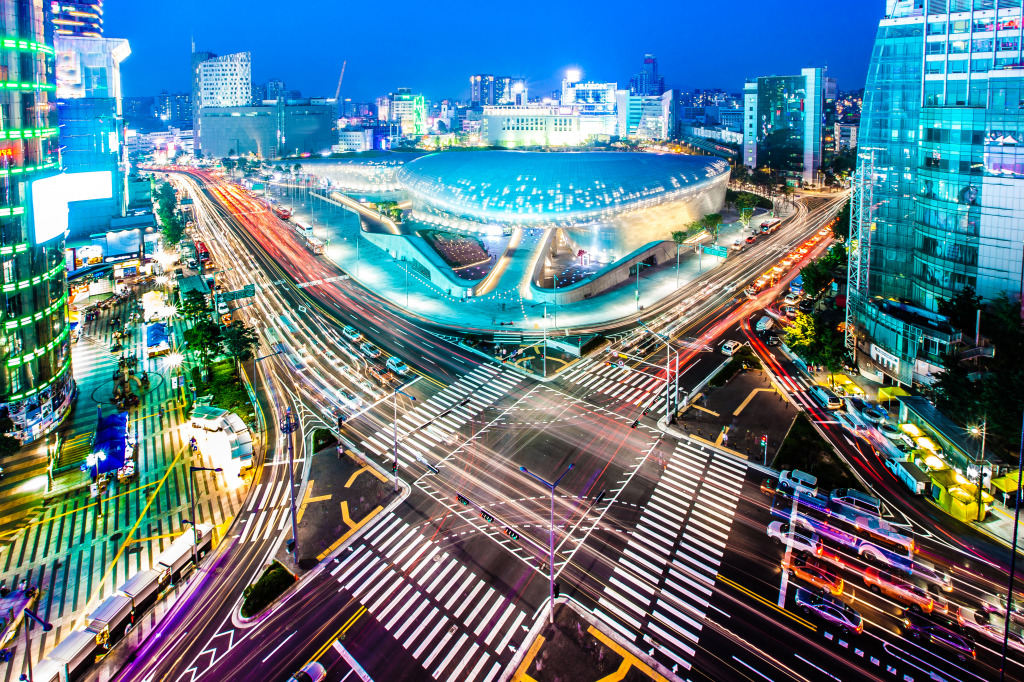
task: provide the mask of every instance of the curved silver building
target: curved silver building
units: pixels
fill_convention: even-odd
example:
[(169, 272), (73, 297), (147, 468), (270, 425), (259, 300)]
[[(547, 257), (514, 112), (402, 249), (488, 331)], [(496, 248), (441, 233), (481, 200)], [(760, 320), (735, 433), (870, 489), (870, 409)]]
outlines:
[(422, 157), (397, 168), (397, 180), (412, 201), (414, 219), (455, 229), (480, 230), (493, 227), (562, 228), (574, 243), (600, 262), (612, 262), (649, 243), (670, 239), (671, 232), (722, 207), (729, 176), (729, 164), (720, 158), (619, 152), (546, 152), (484, 151), (439, 153)]

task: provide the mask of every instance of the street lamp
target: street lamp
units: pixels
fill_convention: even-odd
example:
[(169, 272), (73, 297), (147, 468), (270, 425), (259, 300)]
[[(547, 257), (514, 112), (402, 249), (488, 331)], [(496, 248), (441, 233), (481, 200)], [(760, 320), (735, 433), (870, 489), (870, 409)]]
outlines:
[(287, 407), (284, 419), (281, 422), (281, 432), (286, 435), (288, 442), (289, 466), (289, 478), (290, 498), (292, 525), (292, 537), (293, 563), (298, 564), (298, 549), (297, 526), (295, 498), (294, 469), (293, 434), (299, 427), (299, 422), (292, 419), (291, 408)]
[(532, 477), (549, 489), (551, 493), (550, 519), (549, 536), (549, 590), (550, 606), (549, 621), (552, 625), (554, 621), (554, 500), (555, 490), (557, 486), (567, 473), (574, 467), (574, 463), (572, 463), (552, 484), (530, 471), (524, 466), (520, 466), (520, 471)]
[(1000, 669), (1000, 682), (1005, 679), (1006, 658), (1011, 620), (1011, 610), (1013, 606), (1013, 592), (1015, 577), (1015, 572), (1021, 504), (1021, 494), (1020, 483), (1024, 474), (1024, 424), (1022, 424), (1021, 445), (1018, 462), (1018, 487), (1015, 493), (1015, 520), (1013, 526), (1013, 534), (1007, 592), (1007, 610), (1004, 625), (1004, 635), (1001, 655), (1002, 659)]
[(399, 489), (398, 472), (398, 445), (397, 422), (397, 395), (400, 393), (414, 401), (417, 399), (415, 397), (401, 390), (401, 387), (394, 387), (393, 398), (394, 417), (393, 424), (393, 433), (394, 441), (393, 452), (394, 490), (397, 493)]
[(981, 435), (981, 442), (980, 461), (976, 461), (978, 472), (977, 489), (978, 521), (981, 522), (982, 510), (982, 494), (983, 472), (987, 426), (987, 418), (983, 420), (980, 426), (972, 426), (968, 428), (968, 432), (974, 436)]
[(193, 535), (192, 552), (194, 565), (198, 566), (197, 562), (196, 549), (198, 541), (198, 535), (197, 522), (195, 508), (194, 474), (198, 471), (211, 471), (216, 473), (223, 472), (223, 468), (217, 468), (189, 466), (189, 497)]
[(640, 309), (639, 296), (639, 275), (642, 268), (646, 266), (648, 267), (651, 265), (640, 261), (635, 264), (636, 268), (636, 301), (637, 311), (641, 310)]
[(28, 674), (27, 679), (32, 682), (33, 678), (31, 656), (30, 633), (31, 622), (34, 622), (40, 625), (45, 633), (53, 629), (52, 623), (42, 620), (34, 611), (27, 609), (23, 609), (26, 650), (25, 654)]
[[(548, 326), (546, 321), (548, 317), (547, 314), (548, 301), (532, 305), (530, 309), (540, 306), (544, 306), (544, 316), (545, 324), (543, 328), (543, 332), (544, 336), (543, 341), (543, 376), (547, 377), (546, 368), (546, 358), (547, 336)], [(551, 304), (556, 308), (559, 307), (555, 304)], [(557, 310), (555, 314), (557, 322)]]
[[(667, 422), (674, 421), (670, 404), (670, 388), (672, 384), (671, 375), (671, 348), (670, 339), (666, 336), (657, 333), (650, 329), (642, 320), (638, 319), (639, 326), (646, 331), (665, 343), (666, 349), (666, 381), (665, 402), (666, 418)], [(678, 350), (676, 354), (677, 360), (677, 375), (679, 370), (678, 363)]]

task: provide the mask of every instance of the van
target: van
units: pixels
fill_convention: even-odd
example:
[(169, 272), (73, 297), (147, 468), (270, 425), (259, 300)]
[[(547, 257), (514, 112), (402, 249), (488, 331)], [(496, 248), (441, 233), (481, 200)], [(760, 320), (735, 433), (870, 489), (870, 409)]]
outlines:
[(824, 407), (830, 410), (836, 410), (841, 409), (843, 404), (839, 397), (832, 391), (820, 385), (816, 385), (811, 387), (809, 391), (812, 397), (820, 404)]
[(787, 488), (796, 492), (812, 496), (817, 496), (817, 480), (815, 476), (799, 470), (787, 470), (780, 473), (778, 487), (781, 489)]
[(831, 504), (840, 510), (847, 510), (854, 512), (858, 515), (866, 514), (876, 516), (880, 516), (881, 512), (881, 501), (877, 498), (853, 489), (848, 489), (842, 488), (833, 490), (830, 495)]
[(774, 322), (770, 316), (764, 315), (756, 322), (755, 330), (759, 333), (765, 332), (770, 330), (774, 327)]

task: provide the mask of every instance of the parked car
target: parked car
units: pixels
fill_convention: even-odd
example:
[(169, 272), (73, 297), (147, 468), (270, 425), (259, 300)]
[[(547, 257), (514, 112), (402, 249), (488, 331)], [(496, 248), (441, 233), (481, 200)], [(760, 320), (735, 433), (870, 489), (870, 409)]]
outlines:
[(827, 594), (816, 594), (805, 588), (797, 588), (795, 595), (795, 602), (806, 615), (814, 615), (838, 627), (845, 634), (859, 634), (863, 632), (863, 619), (857, 611), (847, 604)]
[(933, 611), (935, 603), (934, 598), (924, 589), (891, 573), (869, 566), (864, 572), (864, 579), (870, 590), (878, 594), (882, 594), (899, 602), (913, 610), (929, 613)]
[(936, 647), (947, 650), (955, 655), (960, 662), (976, 659), (976, 646), (966, 629), (954, 620), (944, 616), (926, 616), (911, 612), (905, 612), (903, 619), (903, 633), (913, 639), (929, 642)]
[(363, 338), (361, 333), (353, 327), (347, 325), (342, 328), (343, 335), (349, 340), (353, 342), (358, 342)]
[(359, 346), (361, 352), (365, 355), (370, 358), (377, 358), (381, 356), (381, 350), (366, 341)]
[(789, 524), (778, 521), (774, 521), (769, 524), (767, 531), (768, 535), (776, 545), (788, 544), (792, 539), (792, 549), (810, 554), (816, 554), (820, 541), (819, 537), (814, 533), (802, 528), (791, 529)]
[(798, 311), (806, 314), (810, 314), (814, 310), (815, 306), (815, 302), (809, 299), (805, 299), (797, 303), (797, 307)]
[(800, 301), (802, 297), (801, 295), (794, 292), (789, 292), (791, 293), (787, 293), (783, 300), (787, 304), (792, 304), (796, 303)]
[(829, 592), (834, 595), (841, 595), (845, 586), (842, 578), (825, 568), (821, 563), (802, 555), (795, 555), (787, 560), (784, 556), (781, 567), (791, 575), (813, 585), (820, 590)]
[(231, 311), (230, 308), (226, 302), (220, 301), (217, 306), (217, 313), (222, 316), (230, 314)]
[(721, 346), (721, 351), (724, 355), (731, 356), (735, 354), (739, 350), (742, 345), (739, 341), (733, 340), (728, 340)]

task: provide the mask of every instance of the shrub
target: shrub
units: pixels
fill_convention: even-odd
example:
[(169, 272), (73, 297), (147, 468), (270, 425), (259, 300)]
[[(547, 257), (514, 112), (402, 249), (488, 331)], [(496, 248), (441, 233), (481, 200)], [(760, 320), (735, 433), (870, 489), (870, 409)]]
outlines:
[(296, 577), (275, 560), (255, 583), (246, 587), (243, 593), (244, 600), (241, 609), (241, 615), (246, 618), (253, 617), (286, 591), (289, 586), (295, 582)]

